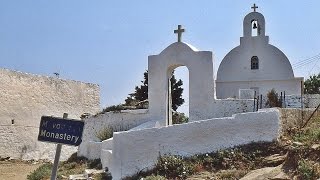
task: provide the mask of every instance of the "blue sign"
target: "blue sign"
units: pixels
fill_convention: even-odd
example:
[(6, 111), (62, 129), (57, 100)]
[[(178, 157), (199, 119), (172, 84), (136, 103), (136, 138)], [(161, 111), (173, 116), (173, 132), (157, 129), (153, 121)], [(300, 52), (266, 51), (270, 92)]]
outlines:
[(82, 140), (82, 136), (84, 124), (84, 122), (82, 121), (71, 119), (65, 119), (47, 116), (43, 116), (42, 115), (39, 129), (38, 140), (40, 141), (51, 142), (69, 145), (77, 146), (81, 144)]

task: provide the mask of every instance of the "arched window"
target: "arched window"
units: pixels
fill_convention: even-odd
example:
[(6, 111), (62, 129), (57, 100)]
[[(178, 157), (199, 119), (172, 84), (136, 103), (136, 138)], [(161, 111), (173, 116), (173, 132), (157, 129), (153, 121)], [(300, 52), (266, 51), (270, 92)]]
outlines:
[(251, 59), (251, 69), (259, 69), (259, 60), (257, 56), (253, 56)]

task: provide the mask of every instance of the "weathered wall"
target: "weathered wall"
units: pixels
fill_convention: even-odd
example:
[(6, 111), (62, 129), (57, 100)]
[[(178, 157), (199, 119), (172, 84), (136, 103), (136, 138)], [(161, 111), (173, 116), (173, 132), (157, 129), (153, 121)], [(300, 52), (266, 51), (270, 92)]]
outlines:
[(280, 131), (279, 111), (276, 109), (266, 109), (255, 113), (244, 113), (235, 115), (232, 117), (206, 120), (193, 122), (184, 124), (158, 128), (144, 129), (143, 130), (115, 133), (113, 140), (113, 149), (111, 171), (114, 179), (119, 179), (123, 177), (132, 175), (140, 171), (153, 166), (160, 154), (167, 154), (188, 156), (200, 153), (205, 153), (215, 151), (224, 148), (232, 147), (237, 145), (260, 141), (271, 141), (277, 139)]
[[(0, 156), (7, 157), (27, 159), (52, 158), (52, 155), (55, 150), (54, 145), (45, 144), (37, 141), (38, 128), (40, 123), (41, 116), (45, 115), (62, 117), (63, 113), (68, 113), (70, 118), (79, 119), (80, 115), (84, 113), (96, 113), (100, 108), (99, 86), (98, 85), (69, 80), (65, 80), (56, 78), (30, 74), (4, 69), (0, 69), (0, 143)], [(74, 152), (77, 148), (68, 148), (72, 151), (63, 151), (63, 153), (69, 153)]]
[(84, 129), (82, 142), (79, 147), (78, 154), (80, 156), (84, 156), (90, 159), (95, 159), (100, 157), (101, 146), (100, 140), (96, 135), (101, 132), (105, 128), (109, 126), (114, 127), (118, 127), (127, 129), (131, 129), (144, 123), (148, 121), (152, 120), (146, 109), (142, 109), (140, 110), (127, 110), (119, 112), (109, 112), (104, 114), (100, 114), (96, 116), (89, 117), (88, 119), (85, 119), (85, 125)]

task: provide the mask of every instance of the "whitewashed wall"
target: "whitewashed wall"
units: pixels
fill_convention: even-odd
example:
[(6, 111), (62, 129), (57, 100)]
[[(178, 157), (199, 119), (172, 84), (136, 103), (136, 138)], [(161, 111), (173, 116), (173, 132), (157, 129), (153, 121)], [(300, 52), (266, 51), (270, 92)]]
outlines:
[(127, 110), (119, 112), (109, 112), (104, 114), (100, 114), (94, 117), (94, 116), (85, 119), (85, 124), (83, 134), (83, 140), (79, 147), (78, 154), (80, 156), (84, 156), (88, 158), (93, 159), (100, 158), (101, 144), (97, 134), (107, 126), (117, 127), (121, 127), (130, 129), (138, 126), (148, 121), (152, 120), (146, 109), (142, 109), (140, 110)]
[(222, 82), (216, 81), (217, 91), (217, 97), (222, 99), (227, 98), (234, 97), (239, 98), (239, 90), (241, 89), (245, 89), (258, 87), (259, 88), (257, 94), (261, 94), (266, 95), (273, 87), (277, 92), (286, 91), (287, 96), (288, 95), (295, 94), (300, 95), (301, 83), (302, 79), (300, 78), (293, 78), (295, 79), (285, 80), (263, 80), (257, 81), (253, 80), (249, 81), (242, 81)]
[(225, 148), (231, 147), (252, 142), (265, 141), (272, 141), (277, 139), (280, 131), (279, 111), (276, 109), (266, 109), (255, 113), (245, 113), (234, 115), (233, 117), (213, 119), (193, 122), (190, 123), (165, 127), (146, 129), (134, 131), (115, 133), (113, 140), (113, 149), (111, 170), (113, 178), (117, 180), (127, 176), (130, 176), (140, 171), (153, 166), (156, 162), (159, 155), (167, 154), (188, 156), (200, 153), (210, 152)]
[[(54, 157), (52, 155), (55, 150), (54, 144), (42, 143), (37, 141), (37, 138), (41, 116), (45, 115), (62, 117), (63, 113), (68, 113), (70, 118), (74, 118), (78, 119), (82, 113), (96, 113), (100, 108), (100, 90), (98, 85), (69, 80), (65, 80), (56, 78), (30, 74), (0, 68), (0, 157), (6, 157), (28, 159), (50, 159)], [(71, 153), (76, 152), (76, 148), (70, 148), (70, 152), (66, 150), (62, 151), (62, 159)], [(13, 119), (14, 124), (11, 123)]]

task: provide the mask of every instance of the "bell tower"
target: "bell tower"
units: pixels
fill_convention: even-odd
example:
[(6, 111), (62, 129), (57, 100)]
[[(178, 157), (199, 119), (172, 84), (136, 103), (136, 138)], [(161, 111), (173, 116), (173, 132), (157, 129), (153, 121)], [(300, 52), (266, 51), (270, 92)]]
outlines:
[[(247, 41), (247, 39), (257, 38), (268, 43), (269, 41), (268, 35), (267, 37), (265, 34), (265, 19), (263, 15), (257, 11), (258, 5), (257, 7), (255, 3), (251, 8), (253, 9), (253, 12), (251, 12), (245, 16), (243, 23), (243, 37), (241, 37), (241, 43), (242, 45), (242, 41)], [(256, 34), (252, 33), (256, 30)]]

